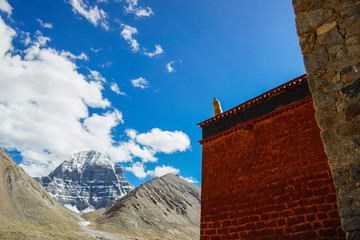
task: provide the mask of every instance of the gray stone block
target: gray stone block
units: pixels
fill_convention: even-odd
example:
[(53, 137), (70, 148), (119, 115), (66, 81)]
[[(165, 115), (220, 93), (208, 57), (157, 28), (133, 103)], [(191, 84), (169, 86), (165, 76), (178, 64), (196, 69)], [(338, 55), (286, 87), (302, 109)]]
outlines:
[(343, 36), (336, 30), (332, 30), (334, 31), (328, 32), (324, 34), (319, 37), (318, 36), (318, 41), (322, 44), (337, 44), (343, 42), (344, 40)]
[(304, 55), (304, 61), (305, 67), (308, 73), (312, 73), (318, 70), (325, 68), (329, 58), (328, 55), (328, 53), (324, 47), (323, 47), (311, 53), (307, 54)]
[(340, 169), (342, 170), (336, 171), (333, 173), (333, 180), (335, 185), (342, 185), (346, 183), (346, 170), (344, 169)]
[(341, 221), (342, 226), (345, 231), (349, 231), (360, 230), (360, 216), (355, 216), (357, 217), (347, 218), (342, 218)]
[(360, 181), (360, 165), (356, 165), (358, 166), (353, 166), (350, 170), (350, 180), (353, 181)]
[(347, 240), (359, 240), (360, 238), (360, 231), (356, 231), (358, 232), (353, 232), (348, 234), (347, 236)]
[(360, 214), (360, 208), (356, 208), (346, 207), (345, 208), (341, 208), (340, 211), (339, 210), (341, 216), (355, 216)]
[(344, 85), (344, 83), (343, 82), (339, 82), (339, 83), (328, 85), (328, 86), (324, 88), (324, 92), (328, 93), (329, 92), (333, 91), (337, 91), (341, 89)]
[(314, 105), (316, 108), (325, 109), (335, 109), (335, 107), (336, 99), (330, 94), (322, 92), (317, 92), (313, 94), (313, 99)]
[(350, 84), (341, 89), (341, 93), (342, 93), (350, 100), (358, 97), (360, 93), (360, 79), (357, 79)]

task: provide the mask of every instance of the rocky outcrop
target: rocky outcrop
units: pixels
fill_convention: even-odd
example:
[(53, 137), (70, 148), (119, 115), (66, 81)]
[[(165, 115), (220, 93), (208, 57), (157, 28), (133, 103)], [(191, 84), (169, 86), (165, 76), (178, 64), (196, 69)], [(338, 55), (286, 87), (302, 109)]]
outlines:
[(94, 217), (94, 212), (84, 215), (95, 220), (96, 225), (99, 229), (118, 233), (140, 239), (167, 239), (171, 240), (182, 239), (199, 239), (200, 233), (200, 188), (187, 182), (179, 177), (172, 174), (168, 174), (160, 178), (156, 177), (137, 188), (121, 199), (117, 201), (112, 205), (99, 213), (97, 217)]
[(321, 135), (332, 173), (337, 194), (339, 212), (343, 229), (347, 234), (347, 239), (360, 239), (360, 193), (359, 189), (360, 179), (359, 175), (360, 161), (360, 51), (360, 0), (341, 1), (335, 0), (292, 0), (295, 11), (297, 32), (299, 36), (301, 49), (304, 56), (304, 62), (308, 77), (309, 86), (311, 91), (316, 112), (315, 116), (321, 131)]
[(105, 155), (95, 151), (83, 151), (75, 154), (65, 161), (47, 176), (40, 178), (36, 178), (45, 188), (56, 201), (65, 206), (75, 211), (93, 210), (106, 207), (118, 199), (124, 196), (135, 188), (125, 179), (122, 167), (114, 163)]

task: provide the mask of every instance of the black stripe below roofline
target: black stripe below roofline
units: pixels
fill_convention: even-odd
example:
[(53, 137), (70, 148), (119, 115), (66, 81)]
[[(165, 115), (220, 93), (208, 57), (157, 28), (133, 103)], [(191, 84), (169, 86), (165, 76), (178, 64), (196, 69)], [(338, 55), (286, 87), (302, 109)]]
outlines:
[(202, 127), (202, 139), (205, 139), (214, 135), (218, 134), (235, 126), (239, 124), (247, 122), (251, 120), (262, 116), (287, 106), (291, 104), (302, 100), (307, 98), (311, 96), (308, 86), (307, 81), (302, 82), (287, 88), (274, 95), (269, 98), (266, 98), (260, 102), (254, 105), (252, 105), (228, 117), (219, 120), (211, 124)]

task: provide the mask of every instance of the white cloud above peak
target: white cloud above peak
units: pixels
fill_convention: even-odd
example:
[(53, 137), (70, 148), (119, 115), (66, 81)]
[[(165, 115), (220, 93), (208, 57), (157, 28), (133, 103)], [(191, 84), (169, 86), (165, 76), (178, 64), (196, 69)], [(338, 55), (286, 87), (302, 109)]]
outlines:
[(144, 54), (150, 57), (151, 57), (162, 54), (164, 51), (161, 46), (162, 45), (157, 45), (159, 44), (155, 45), (155, 49), (154, 52), (150, 52), (144, 51)]
[(95, 26), (97, 26), (100, 24), (103, 29), (107, 31), (109, 30), (109, 26), (107, 20), (108, 16), (106, 12), (105, 12), (96, 5), (93, 7), (89, 6), (82, 0), (69, 0), (69, 3), (72, 7), (74, 12), (79, 14), (83, 16), (90, 22)]
[(150, 170), (146, 171), (146, 168), (144, 164), (139, 162), (135, 162), (130, 166), (132, 167), (125, 167), (125, 170), (131, 172), (137, 177), (141, 179), (143, 179), (147, 177), (148, 176), (156, 177), (160, 177), (165, 175), (169, 173), (175, 174), (175, 175), (180, 173), (180, 170), (175, 168), (171, 166), (166, 166), (164, 165), (160, 166), (156, 166), (154, 170)]
[(144, 89), (148, 87), (149, 82), (145, 79), (141, 77), (140, 77), (136, 79), (132, 79), (131, 82), (133, 86), (139, 88)]
[(153, 170), (151, 170), (147, 171), (148, 175), (155, 177), (160, 177), (170, 173), (176, 175), (180, 173), (180, 170), (173, 167), (172, 166), (168, 166), (162, 165), (163, 166), (158, 166)]
[(12, 9), (13, 9), (10, 4), (9, 4), (7, 0), (0, 0), (0, 11), (2, 11), (8, 14), (9, 15), (13, 14), (12, 13)]
[(132, 155), (142, 158), (143, 162), (154, 162), (158, 159), (153, 157), (156, 153), (162, 153), (171, 154), (179, 151), (181, 152), (190, 149), (190, 140), (188, 136), (184, 133), (180, 131), (164, 131), (158, 128), (154, 128), (146, 133), (139, 133), (133, 129), (126, 129), (125, 132), (130, 139), (127, 144), (132, 144), (137, 146), (136, 150), (133, 145), (132, 150)]
[(158, 128), (154, 128), (149, 132), (140, 134), (136, 136), (137, 142), (143, 145), (150, 147), (158, 152), (163, 152), (168, 154), (173, 153), (177, 151), (183, 152), (190, 148), (190, 140), (187, 134), (180, 131), (174, 131), (172, 132), (168, 131), (164, 131)]
[(134, 174), (137, 178), (143, 179), (149, 176), (154, 177), (161, 177), (167, 174), (172, 174), (177, 175), (182, 179), (192, 184), (198, 183), (198, 182), (195, 178), (191, 177), (183, 177), (179, 175), (180, 171), (180, 170), (172, 166), (166, 166), (164, 165), (155, 167), (154, 170), (147, 170), (146, 172), (146, 167), (143, 163), (139, 162), (135, 162), (129, 167), (125, 167), (125, 170), (130, 172)]
[(134, 162), (136, 163), (133, 163), (131, 167), (125, 167), (125, 170), (131, 172), (137, 177), (141, 179), (143, 179), (149, 175), (145, 172), (145, 167), (142, 163), (138, 162)]
[(192, 184), (197, 183), (199, 182), (194, 178), (192, 177), (183, 177), (181, 176), (179, 177), (186, 181)]

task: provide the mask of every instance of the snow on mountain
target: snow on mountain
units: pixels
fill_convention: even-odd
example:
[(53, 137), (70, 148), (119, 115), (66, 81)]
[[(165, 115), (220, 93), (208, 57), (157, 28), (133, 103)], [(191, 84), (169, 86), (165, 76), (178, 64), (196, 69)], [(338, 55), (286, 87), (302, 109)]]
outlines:
[(71, 156), (47, 176), (34, 179), (42, 184), (54, 199), (61, 204), (74, 211), (80, 211), (85, 212), (106, 207), (116, 200), (124, 196), (135, 188), (126, 180), (121, 166), (113, 162), (104, 154), (92, 150), (77, 153)]

